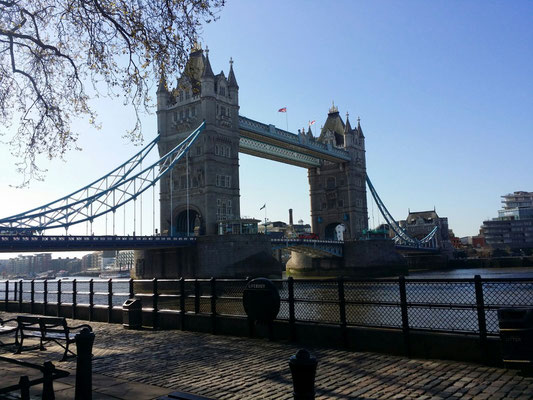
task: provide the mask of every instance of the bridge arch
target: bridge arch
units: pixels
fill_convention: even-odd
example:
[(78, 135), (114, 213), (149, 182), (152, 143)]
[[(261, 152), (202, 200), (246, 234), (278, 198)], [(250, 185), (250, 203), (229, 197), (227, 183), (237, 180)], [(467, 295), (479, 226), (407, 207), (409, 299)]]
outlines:
[(176, 236), (187, 236), (187, 232), (191, 236), (203, 234), (205, 230), (204, 219), (199, 209), (193, 206), (189, 206), (189, 210), (185, 207), (181, 207), (177, 208), (174, 212), (173, 221), (172, 234)]
[(342, 240), (346, 237), (349, 237), (348, 227), (344, 223), (338, 222), (334, 222), (329, 224), (325, 227), (325, 235), (324, 240)]

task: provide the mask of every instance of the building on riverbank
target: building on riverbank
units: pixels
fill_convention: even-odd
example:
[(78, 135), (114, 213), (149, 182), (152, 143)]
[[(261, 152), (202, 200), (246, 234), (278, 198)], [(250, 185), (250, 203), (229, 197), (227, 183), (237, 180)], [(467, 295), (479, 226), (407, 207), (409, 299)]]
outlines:
[(498, 211), (498, 217), (484, 222), (482, 228), (487, 244), (494, 248), (505, 248), (516, 249), (533, 248), (533, 192), (518, 191), (513, 193), (502, 196), (502, 200), (503, 208)]

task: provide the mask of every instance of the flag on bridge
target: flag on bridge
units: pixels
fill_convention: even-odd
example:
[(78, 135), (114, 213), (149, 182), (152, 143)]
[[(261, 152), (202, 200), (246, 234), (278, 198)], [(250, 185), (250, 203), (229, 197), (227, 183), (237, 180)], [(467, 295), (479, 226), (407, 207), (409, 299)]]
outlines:
[(266, 203), (259, 209), (261, 210), (265, 208), (266, 207)]
[(317, 120), (314, 120), (309, 122), (309, 126), (313, 125), (316, 121)]
[(281, 107), (278, 111), (278, 112), (282, 112), (286, 113), (287, 111), (287, 107), (283, 107), (282, 109)]

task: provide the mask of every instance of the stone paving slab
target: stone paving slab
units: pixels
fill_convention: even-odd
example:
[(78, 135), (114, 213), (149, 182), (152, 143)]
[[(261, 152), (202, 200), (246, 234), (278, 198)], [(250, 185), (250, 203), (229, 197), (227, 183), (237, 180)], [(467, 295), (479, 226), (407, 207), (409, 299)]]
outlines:
[[(90, 322), (96, 335), (93, 353), (93, 387), (99, 398), (150, 399), (175, 391), (183, 391), (221, 400), (252, 399), (292, 399), (292, 381), (287, 361), (299, 349), (297, 345), (281, 342), (223, 336), (181, 331), (124, 330), (121, 325)], [(317, 399), (533, 399), (533, 378), (523, 377), (516, 371), (448, 361), (411, 359), (373, 353), (355, 352), (323, 348), (308, 348), (318, 359), (316, 386)], [(75, 361), (59, 362), (62, 353), (58, 346), (50, 346), (47, 351), (31, 350), (19, 355), (42, 362), (50, 358), (58, 368), (75, 371)], [(61, 390), (65, 399), (73, 393), (74, 380), (72, 375), (59, 382), (71, 385)], [(15, 315), (0, 312), (0, 319)]]

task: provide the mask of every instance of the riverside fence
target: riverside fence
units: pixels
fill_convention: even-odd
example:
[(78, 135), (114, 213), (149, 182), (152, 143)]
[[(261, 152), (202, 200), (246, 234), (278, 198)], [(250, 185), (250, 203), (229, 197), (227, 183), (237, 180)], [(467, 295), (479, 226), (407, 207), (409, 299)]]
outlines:
[[(499, 334), (497, 312), (498, 308), (533, 308), (533, 278), (485, 279), (477, 276), (473, 279), (410, 279), (406, 278), (371, 280), (334, 279), (314, 280), (296, 279), (272, 280), (279, 290), (281, 299), (281, 307), (277, 319), (288, 323), (291, 328), (299, 323), (332, 325), (344, 330), (350, 327), (363, 327), (397, 329), (407, 333), (411, 331), (429, 331), (478, 335), (482, 340)], [(143, 313), (152, 314), (151, 325), (157, 329), (160, 314), (178, 314), (183, 318), (192, 314), (211, 316), (214, 325), (218, 316), (246, 318), (242, 302), (243, 291), (248, 281), (244, 279), (181, 279), (125, 280), (78, 279), (58, 280), (12, 280), (0, 281), (0, 309), (13, 311), (60, 315), (79, 319), (80, 310), (84, 310), (82, 318), (93, 320), (95, 312), (107, 314), (108, 323), (113, 321), (113, 312), (119, 312), (124, 301), (129, 298), (138, 298), (142, 300)]]

